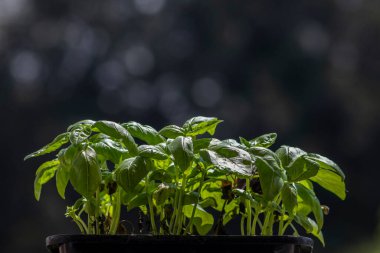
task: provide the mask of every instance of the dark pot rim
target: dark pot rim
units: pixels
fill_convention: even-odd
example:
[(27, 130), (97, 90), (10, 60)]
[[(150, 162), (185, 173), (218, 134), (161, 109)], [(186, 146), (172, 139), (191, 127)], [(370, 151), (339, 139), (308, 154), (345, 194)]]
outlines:
[(283, 236), (252, 236), (230, 235), (208, 235), (204, 236), (192, 235), (185, 236), (165, 235), (136, 234), (124, 235), (93, 235), (71, 234), (58, 234), (49, 236), (46, 239), (46, 246), (50, 249), (58, 248), (61, 244), (78, 242), (85, 243), (109, 243), (142, 245), (147, 243), (159, 245), (165, 244), (176, 245), (180, 244), (193, 245), (199, 245), (206, 244), (210, 245), (215, 244), (221, 245), (245, 244), (249, 245), (260, 244), (260, 245), (267, 244), (288, 244), (301, 245), (307, 247), (313, 248), (313, 241), (311, 238), (300, 236), (291, 236), (287, 235)]

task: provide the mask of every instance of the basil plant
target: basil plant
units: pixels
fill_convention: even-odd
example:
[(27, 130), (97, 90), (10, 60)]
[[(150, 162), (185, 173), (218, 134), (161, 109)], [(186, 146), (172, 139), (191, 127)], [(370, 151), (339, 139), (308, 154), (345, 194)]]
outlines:
[(274, 152), (269, 148), (276, 140), (277, 135), (273, 133), (263, 135), (250, 140), (244, 138), (220, 140), (212, 137), (218, 124), (223, 122), (217, 118), (200, 116), (189, 119), (181, 126), (169, 125), (158, 131), (151, 127), (133, 121), (121, 124), (109, 121), (84, 120), (69, 126), (66, 132), (59, 135), (50, 143), (25, 157), (27, 159), (56, 151), (56, 158), (45, 162), (37, 169), (34, 184), (35, 199), (40, 200), (42, 186), (54, 177), (58, 193), (64, 200), (66, 187), (69, 183), (79, 196), (73, 205), (67, 207), (66, 216), (73, 220), (83, 234), (114, 234), (127, 233), (120, 217), (135, 208), (139, 209), (139, 226), (142, 219), (146, 219), (149, 232), (155, 235), (191, 235), (222, 234), (227, 223), (234, 219), (240, 222), (241, 236), (263, 235), (267, 236), (291, 234), (298, 235), (298, 230), (302, 228), (319, 239), (324, 244), (322, 229), (324, 221), (324, 215), (328, 213), (328, 207), (320, 204), (313, 188), (314, 183), (331, 192), (341, 199), (345, 199), (346, 193), (343, 172), (334, 162), (323, 156), (305, 151), (295, 147), (282, 146)]

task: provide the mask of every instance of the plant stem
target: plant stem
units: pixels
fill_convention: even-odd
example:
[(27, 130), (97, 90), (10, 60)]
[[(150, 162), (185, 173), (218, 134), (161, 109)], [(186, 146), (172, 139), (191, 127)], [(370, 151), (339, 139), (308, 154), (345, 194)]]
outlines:
[(192, 229), (194, 217), (199, 201), (200, 196), (203, 185), (204, 179), (204, 177), (206, 173), (202, 173), (202, 179), (200, 183), (198, 194), (198, 197), (195, 204), (194, 204), (190, 220), (186, 228), (185, 233), (186, 234), (190, 231), (191, 235), (192, 233)]
[(256, 227), (259, 215), (259, 213), (260, 212), (256, 211), (255, 210), (254, 217), (252, 224), (251, 231), (251, 235), (256, 235)]
[(181, 224), (182, 214), (183, 200), (184, 196), (183, 196), (185, 191), (186, 183), (186, 175), (184, 175), (182, 179), (182, 184), (179, 197), (177, 212), (177, 215), (174, 228), (175, 228), (175, 234), (179, 235), (181, 231), (182, 223)]
[(177, 190), (175, 194), (175, 196), (173, 204), (173, 212), (170, 220), (169, 229), (169, 233), (173, 233), (173, 231), (174, 223), (177, 211), (177, 204), (179, 196), (179, 191)]
[[(246, 199), (246, 203), (247, 221), (247, 235), (251, 235), (252, 214), (251, 201), (248, 199)], [(250, 194), (251, 190), (250, 189), (250, 180), (248, 179), (246, 179), (246, 190), (247, 194)]]
[(118, 187), (116, 191), (113, 206), (112, 219), (110, 227), (109, 234), (113, 235), (116, 234), (119, 223), (120, 216), (121, 202), (121, 194), (122, 192), (121, 187)]
[(268, 224), (270, 220), (271, 213), (270, 211), (266, 211), (265, 214), (264, 223), (263, 225), (261, 234), (264, 235), (269, 235), (268, 226), (270, 224)]
[(155, 220), (155, 216), (153, 206), (152, 200), (150, 195), (147, 194), (149, 209), (149, 213), (152, 229), (152, 231), (153, 235), (157, 235), (157, 230)]
[(95, 207), (96, 205), (95, 212), (95, 234), (100, 234), (99, 221), (99, 193), (99, 189), (97, 189), (96, 194), (96, 203)]
[(291, 224), (292, 220), (293, 219), (289, 219), (285, 224), (281, 230), (280, 233), (280, 235), (284, 235), (285, 232), (288, 226)]
[(245, 236), (243, 235), (245, 235), (244, 228), (245, 216), (243, 215), (242, 214), (241, 219), (240, 225), (241, 235)]

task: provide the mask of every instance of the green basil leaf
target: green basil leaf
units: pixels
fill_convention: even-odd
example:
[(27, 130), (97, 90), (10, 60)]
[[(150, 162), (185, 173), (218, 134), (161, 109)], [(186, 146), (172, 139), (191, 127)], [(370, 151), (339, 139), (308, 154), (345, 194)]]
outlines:
[(309, 179), (315, 182), (325, 189), (333, 193), (341, 199), (344, 200), (346, 197), (346, 188), (345, 183), (341, 176), (330, 170), (320, 169), (317, 174), (317, 175)]
[(282, 165), (282, 166), (286, 167), (287, 166), (292, 162), (299, 157), (303, 155), (306, 155), (306, 152), (298, 148), (294, 147), (287, 146), (283, 145), (275, 152), (281, 161)]
[(34, 194), (37, 201), (40, 199), (41, 192), (43, 184), (47, 183), (50, 179), (54, 177), (56, 171), (59, 165), (59, 163), (58, 159), (55, 159), (44, 163), (37, 169), (34, 184)]
[(236, 199), (233, 200), (227, 204), (224, 210), (225, 214), (223, 216), (223, 226), (224, 226), (235, 217), (239, 215), (240, 210), (239, 205), (240, 201), (239, 201)]
[(259, 173), (260, 184), (263, 192), (263, 196), (265, 200), (270, 201), (274, 200), (275, 197), (279, 194), (282, 189), (284, 182), (281, 176), (277, 173), (275, 168), (274, 168), (263, 159), (261, 157), (257, 157), (255, 161), (255, 163)]
[(286, 180), (286, 174), (284, 170), (281, 165), (281, 162), (276, 153), (275, 153), (269, 149), (262, 147), (252, 147), (248, 149), (248, 152), (253, 155), (254, 158), (259, 157), (268, 163), (280, 177), (284, 180)]
[(216, 210), (221, 212), (223, 207), (224, 201), (222, 198), (223, 194), (222, 193), (222, 185), (221, 181), (213, 181), (215, 182), (210, 182), (204, 183), (202, 188), (200, 191), (201, 199), (205, 200), (206, 199), (213, 199), (215, 203), (212, 207)]
[[(195, 211), (193, 223), (197, 231), (200, 235), (206, 235), (211, 229), (214, 223), (214, 219), (212, 215), (207, 212), (199, 205), (196, 206), (196, 211)], [(186, 217), (190, 219), (191, 217), (194, 206), (193, 204), (191, 205), (184, 205), (183, 208), (183, 212)]]
[(298, 215), (294, 217), (294, 220), (305, 229), (307, 233), (311, 233), (312, 234), (317, 238), (319, 239), (323, 246), (325, 246), (324, 235), (323, 237), (322, 231), (319, 231), (318, 226), (315, 221), (308, 217), (300, 215)]
[(185, 137), (179, 136), (171, 142), (168, 146), (168, 148), (170, 152), (173, 156), (175, 165), (183, 171), (184, 171), (189, 168), (192, 164), (194, 155), (193, 152), (193, 146), (192, 139), (189, 137)]
[(307, 156), (303, 155), (297, 158), (290, 163), (286, 168), (288, 179), (289, 181), (294, 182), (305, 180), (315, 176), (318, 172), (320, 167), (319, 164), (312, 160), (307, 158)]
[(250, 142), (244, 138), (243, 137), (239, 137), (240, 143), (244, 145), (246, 148), (250, 148), (251, 146)]
[(293, 215), (295, 212), (295, 208), (296, 208), (298, 204), (297, 197), (297, 189), (293, 183), (285, 183), (283, 188), (282, 189), (281, 193), (282, 201), (283, 206), (284, 204), (285, 210), (290, 214), (288, 215)]
[(168, 156), (165, 152), (160, 146), (146, 145), (142, 145), (138, 147), (139, 152), (139, 156), (143, 157), (150, 158), (157, 160), (164, 160), (168, 159)]
[(93, 126), (94, 130), (98, 129), (101, 132), (113, 138), (117, 139), (121, 139), (129, 151), (131, 155), (135, 155), (138, 153), (137, 146), (133, 138), (129, 132), (122, 126), (121, 125), (114, 122), (108, 121), (97, 121)]
[(339, 175), (342, 179), (343, 181), (345, 178), (345, 176), (343, 172), (338, 165), (329, 159), (323, 156), (316, 154), (308, 153), (307, 156), (308, 158), (313, 160), (319, 164), (321, 168), (326, 169), (324, 170), (329, 170)]
[(116, 180), (116, 181), (124, 190), (131, 193), (140, 182), (148, 173), (149, 171), (148, 167), (145, 162), (144, 158), (143, 158), (139, 156), (136, 157), (128, 158), (121, 163), (115, 172)]
[(83, 125), (91, 127), (95, 122), (96, 121), (90, 120), (82, 120), (80, 121), (75, 123), (69, 126), (67, 129), (68, 132), (78, 127), (79, 126), (83, 126)]
[(323, 225), (324, 220), (323, 213), (320, 203), (313, 190), (311, 190), (307, 188), (303, 185), (298, 183), (294, 183), (297, 189), (298, 195), (302, 201), (304, 206), (305, 205), (309, 207), (310, 207), (311, 211), (312, 211), (317, 223), (318, 227), (318, 231), (320, 231)]
[(169, 197), (172, 192), (172, 190), (168, 184), (162, 183), (161, 183), (153, 193), (153, 200), (155, 204), (156, 205), (158, 206), (164, 204), (165, 202)]
[(67, 185), (68, 184), (70, 175), (69, 170), (66, 169), (66, 167), (62, 166), (62, 165), (58, 167), (56, 174), (56, 187), (59, 194), (64, 200), (65, 198), (65, 192)]
[(165, 138), (160, 135), (155, 129), (150, 126), (146, 125), (142, 125), (136, 122), (131, 121), (126, 123), (122, 124), (123, 127), (127, 129), (130, 134), (134, 137), (139, 139), (142, 140), (148, 144), (153, 145), (164, 142)]
[(277, 136), (277, 134), (275, 133), (268, 133), (270, 134), (265, 134), (255, 138), (249, 141), (251, 147), (253, 146), (257, 146), (267, 148), (273, 145), (276, 140)]
[(242, 189), (233, 189), (233, 193), (241, 198), (242, 201), (246, 200), (246, 199), (250, 201), (253, 208), (258, 209), (260, 206), (259, 202), (253, 198), (251, 194), (246, 191)]
[(159, 131), (159, 134), (167, 138), (175, 139), (176, 138), (180, 136), (184, 136), (185, 134), (185, 130), (182, 128), (178, 126), (174, 125), (169, 125), (163, 128)]
[(54, 140), (40, 149), (28, 155), (23, 159), (25, 160), (35, 157), (40, 156), (45, 154), (50, 153), (58, 149), (69, 141), (69, 137), (70, 133), (63, 133), (59, 135), (54, 139)]
[(207, 149), (212, 141), (214, 139), (210, 138), (199, 138), (201, 139), (197, 139), (193, 140), (194, 153), (200, 153), (198, 152), (202, 149)]
[(96, 142), (91, 145), (92, 147), (96, 152), (99, 157), (99, 155), (101, 156), (106, 160), (112, 161), (114, 164), (118, 164), (121, 161), (129, 157), (130, 155), (127, 149), (126, 149), (119, 143), (108, 138), (104, 138)]
[(129, 211), (137, 207), (139, 207), (148, 203), (147, 193), (146, 192), (142, 192), (135, 195), (131, 198), (127, 204), (127, 207), (128, 211)]
[[(254, 167), (251, 161), (251, 157), (246, 151), (231, 147), (228, 149), (220, 149), (217, 151), (223, 153), (221, 154), (217, 153), (216, 151), (203, 149), (198, 152), (203, 160), (208, 163), (215, 166), (217, 170), (224, 171), (224, 172), (236, 175), (240, 177), (246, 177), (244, 178), (251, 177), (254, 173)], [(235, 154), (235, 156), (231, 155)]]
[(71, 143), (75, 145), (77, 145), (81, 143), (87, 139), (91, 134), (92, 133), (91, 128), (91, 127), (84, 125), (80, 125), (72, 129), (72, 130), (69, 137)]
[(75, 190), (80, 194), (88, 198), (92, 197), (92, 196), (98, 188), (100, 184), (101, 180), (101, 176), (100, 167), (97, 160), (96, 153), (91, 147), (87, 147), (80, 151), (74, 158), (72, 163), (72, 167), (70, 171), (70, 181)]
[(185, 130), (187, 136), (195, 136), (203, 134), (207, 132), (211, 135), (214, 135), (215, 131), (215, 129), (219, 123), (223, 122), (223, 121), (213, 117), (205, 117), (199, 116), (190, 119), (184, 123), (183, 127)]

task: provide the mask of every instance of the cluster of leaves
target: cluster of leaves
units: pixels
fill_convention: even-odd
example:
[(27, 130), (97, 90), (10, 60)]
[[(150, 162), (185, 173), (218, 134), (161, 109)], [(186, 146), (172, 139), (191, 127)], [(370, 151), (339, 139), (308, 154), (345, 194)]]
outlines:
[[(317, 184), (341, 198), (345, 198), (344, 174), (336, 164), (327, 158), (317, 154), (308, 153), (296, 147), (282, 146), (274, 152), (268, 148), (276, 141), (277, 135), (273, 133), (260, 136), (251, 140), (242, 138), (238, 141), (233, 139), (221, 140), (203, 136), (213, 135), (218, 124), (223, 121), (210, 117), (194, 117), (185, 122), (183, 126), (169, 125), (158, 131), (149, 126), (133, 122), (119, 124), (114, 122), (85, 120), (69, 126), (66, 132), (57, 136), (52, 142), (24, 158), (40, 156), (60, 149), (56, 159), (44, 163), (37, 169), (34, 185), (35, 198), (39, 200), (42, 186), (55, 176), (58, 194), (65, 199), (65, 190), (69, 182), (80, 197), (73, 205), (67, 208), (66, 215), (72, 218), (84, 234), (119, 234), (121, 205), (129, 211), (137, 207), (148, 217), (151, 233), (158, 235), (166, 234), (175, 235), (197, 234), (206, 235), (213, 229), (218, 232), (233, 218), (240, 217), (242, 235), (283, 235), (289, 232), (298, 235), (297, 227), (302, 227), (323, 242), (322, 227), (327, 207), (321, 205), (313, 189), (313, 183)], [(220, 212), (219, 219), (215, 221), (210, 209)], [(138, 145), (136, 139), (142, 144)]]

